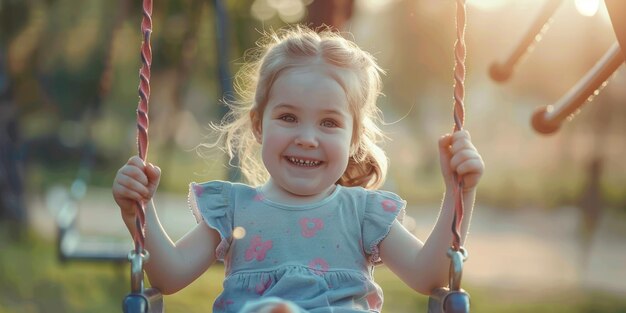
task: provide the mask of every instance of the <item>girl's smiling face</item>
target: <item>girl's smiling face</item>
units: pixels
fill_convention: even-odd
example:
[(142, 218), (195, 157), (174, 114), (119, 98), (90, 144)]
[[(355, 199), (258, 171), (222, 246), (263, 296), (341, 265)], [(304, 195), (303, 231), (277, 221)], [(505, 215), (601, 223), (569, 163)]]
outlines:
[(281, 73), (273, 84), (266, 104), (260, 117), (256, 111), (252, 113), (253, 130), (257, 139), (262, 145), (262, 156), (263, 162), (271, 177), (263, 187), (265, 195), (271, 199), (292, 203), (316, 201), (331, 193), (337, 180), (342, 176), (348, 165), (354, 123), (345, 91), (337, 80), (343, 73), (329, 65), (321, 64), (312, 64), (288, 69)]

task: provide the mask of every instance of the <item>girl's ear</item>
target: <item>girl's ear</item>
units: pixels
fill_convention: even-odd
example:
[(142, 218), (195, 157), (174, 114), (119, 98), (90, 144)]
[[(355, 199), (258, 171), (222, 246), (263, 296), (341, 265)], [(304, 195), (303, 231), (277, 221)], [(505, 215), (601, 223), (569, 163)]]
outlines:
[(253, 110), (251, 111), (250, 112), (250, 116), (252, 128), (252, 131), (257, 142), (260, 144), (262, 143), (262, 119), (260, 115), (257, 110)]

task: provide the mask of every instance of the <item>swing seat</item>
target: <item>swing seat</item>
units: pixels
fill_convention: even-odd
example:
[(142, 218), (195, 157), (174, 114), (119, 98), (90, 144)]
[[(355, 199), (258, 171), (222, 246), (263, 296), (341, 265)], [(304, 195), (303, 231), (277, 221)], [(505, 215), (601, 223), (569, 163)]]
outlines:
[(164, 311), (163, 298), (161, 292), (154, 288), (149, 288), (140, 293), (134, 293), (128, 294), (125, 298), (123, 302), (123, 313), (163, 313)]
[(115, 262), (120, 263), (127, 260), (127, 252), (129, 247), (126, 243), (121, 243), (110, 238), (106, 238), (91, 236), (83, 236), (78, 229), (78, 205), (76, 199), (70, 199), (59, 211), (56, 218), (57, 230), (57, 249), (59, 259), (63, 262), (71, 261), (110, 262)]
[(428, 313), (469, 313), (470, 309), (470, 295), (462, 289), (456, 290), (451, 290), (448, 288), (438, 288), (433, 292), (429, 298), (428, 309)]

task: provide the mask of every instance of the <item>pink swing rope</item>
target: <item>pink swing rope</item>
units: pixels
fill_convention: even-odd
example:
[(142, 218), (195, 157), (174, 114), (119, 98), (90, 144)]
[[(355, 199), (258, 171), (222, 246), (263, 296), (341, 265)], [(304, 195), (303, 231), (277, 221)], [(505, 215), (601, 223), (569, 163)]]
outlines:
[[(137, 109), (137, 144), (139, 157), (145, 162), (148, 149), (148, 133), (149, 119), (148, 115), (150, 94), (150, 77), (151, 73), (150, 68), (152, 61), (152, 54), (150, 41), (152, 30), (152, 9), (153, 7), (152, 0), (143, 0), (143, 16), (141, 25), (141, 29), (143, 36), (143, 40), (141, 46), (141, 57), (142, 65), (139, 72), (140, 81), (138, 90), (139, 96), (139, 101)], [(138, 254), (144, 254), (145, 234), (145, 203), (138, 202), (136, 208), (136, 221), (135, 219), (136, 229), (134, 234), (135, 252)]]
[[(456, 31), (457, 39), (454, 45), (455, 62), (454, 71), (454, 120), (455, 124), (454, 128), (454, 132), (462, 130), (465, 118), (464, 101), (465, 88), (464, 83), (466, 71), (465, 67), (466, 49), (465, 45), (466, 9), (465, 0), (456, 0)], [(459, 176), (455, 173), (454, 178), (458, 182), (454, 191), (455, 199), (455, 209), (452, 227), (453, 238), (452, 247), (455, 251), (461, 250), (461, 226), (464, 214), (463, 193), (464, 184), (463, 177)]]

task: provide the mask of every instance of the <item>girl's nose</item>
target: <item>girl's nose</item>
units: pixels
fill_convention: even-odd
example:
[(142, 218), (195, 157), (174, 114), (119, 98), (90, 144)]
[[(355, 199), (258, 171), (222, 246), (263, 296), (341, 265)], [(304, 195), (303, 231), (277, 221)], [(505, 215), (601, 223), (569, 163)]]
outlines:
[(308, 128), (301, 128), (298, 134), (295, 138), (295, 144), (301, 147), (308, 149), (312, 149), (317, 148), (319, 144), (315, 130)]

